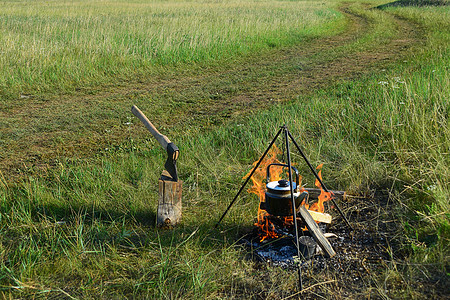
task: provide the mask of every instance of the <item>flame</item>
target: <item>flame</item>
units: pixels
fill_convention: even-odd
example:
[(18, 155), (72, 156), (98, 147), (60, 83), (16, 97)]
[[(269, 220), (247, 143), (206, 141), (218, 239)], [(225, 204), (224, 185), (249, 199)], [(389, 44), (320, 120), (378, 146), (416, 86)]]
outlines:
[[(265, 186), (267, 166), (273, 163), (282, 163), (276, 158), (283, 153), (275, 144), (269, 151), (266, 156), (261, 162), (259, 166), (255, 171), (251, 178), (253, 185), (247, 192), (258, 195), (260, 202), (260, 206), (265, 200), (265, 193), (266, 189)], [(276, 226), (270, 221), (270, 214), (259, 206), (258, 209), (257, 221), (254, 225), (258, 227), (261, 230), (260, 243), (266, 239), (276, 238), (280, 236), (276, 231)], [(331, 193), (328, 193), (323, 190), (318, 180), (317, 179), (315, 185), (321, 189), (321, 193), (318, 201), (311, 206), (303, 202), (302, 204), (308, 209), (320, 212), (324, 212), (324, 207), (323, 203), (331, 199)], [(282, 177), (283, 167), (277, 166), (272, 166), (270, 172), (270, 181), (277, 181), (283, 178)], [(293, 227), (293, 216), (283, 217), (282, 223), (284, 227)], [(316, 168), (320, 170), (318, 174), (321, 179), (321, 170), (323, 163)], [(243, 177), (245, 179), (250, 175), (251, 171)], [(257, 160), (252, 164), (254, 168), (257, 164)], [(301, 186), (301, 181), (302, 177), (300, 176), (299, 186)], [(304, 191), (303, 187), (301, 187), (300, 192)], [(307, 230), (306, 226), (301, 230)]]
[[(277, 158), (277, 156), (282, 154), (281, 150), (275, 145), (273, 145), (259, 166), (255, 171), (251, 178), (253, 185), (249, 190), (249, 193), (253, 193), (259, 196), (260, 202), (261, 203), (265, 202), (265, 184), (266, 178), (267, 166), (273, 163), (281, 163)], [(259, 206), (258, 208), (257, 223), (253, 224), (258, 227), (259, 227), (262, 233), (260, 241), (262, 241), (268, 238), (275, 238), (279, 236), (275, 231), (273, 225), (268, 218), (269, 214)], [(272, 166), (270, 173), (270, 181), (277, 181), (281, 179), (281, 175), (283, 167), (279, 166)], [(243, 177), (245, 179), (250, 175), (251, 171)], [(254, 161), (253, 166), (255, 167), (258, 161)]]
[[(324, 212), (324, 205), (323, 203), (330, 200), (332, 196), (332, 192), (325, 192), (320, 183), (318, 179), (316, 179), (315, 182), (315, 186), (319, 188), (320, 188), (321, 192), (316, 203), (312, 204), (308, 209), (322, 213)], [(322, 170), (323, 164), (321, 164), (315, 169), (319, 170), (318, 173), (319, 178), (322, 180), (322, 176), (321, 172)]]

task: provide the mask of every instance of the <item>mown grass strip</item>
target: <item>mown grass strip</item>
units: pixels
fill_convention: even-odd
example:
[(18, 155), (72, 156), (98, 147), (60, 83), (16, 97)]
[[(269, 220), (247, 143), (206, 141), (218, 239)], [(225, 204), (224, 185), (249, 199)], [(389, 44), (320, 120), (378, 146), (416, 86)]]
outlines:
[(50, 2), (22, 1), (5, 2), (2, 7), (0, 22), (1, 33), (0, 38), (0, 93), (2, 97), (17, 98), (20, 94), (35, 95), (44, 92), (69, 92), (78, 87), (97, 86), (105, 82), (115, 82), (146, 77), (165, 66), (182, 65), (186, 68), (200, 62), (217, 62), (274, 48), (296, 44), (306, 38), (320, 36), (335, 30), (342, 18), (329, 4), (325, 5), (318, 1), (298, 2), (250, 1), (234, 0), (230, 1), (154, 1), (150, 2), (136, 1), (129, 2), (109, 1)]

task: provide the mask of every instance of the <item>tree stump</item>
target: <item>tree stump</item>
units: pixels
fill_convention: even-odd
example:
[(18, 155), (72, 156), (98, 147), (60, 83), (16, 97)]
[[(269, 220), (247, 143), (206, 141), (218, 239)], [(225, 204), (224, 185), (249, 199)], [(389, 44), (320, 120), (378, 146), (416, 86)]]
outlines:
[(156, 223), (157, 227), (171, 228), (177, 224), (181, 220), (182, 212), (182, 181), (172, 181), (170, 177), (165, 176), (164, 172), (163, 175), (159, 181), (159, 201), (158, 205)]

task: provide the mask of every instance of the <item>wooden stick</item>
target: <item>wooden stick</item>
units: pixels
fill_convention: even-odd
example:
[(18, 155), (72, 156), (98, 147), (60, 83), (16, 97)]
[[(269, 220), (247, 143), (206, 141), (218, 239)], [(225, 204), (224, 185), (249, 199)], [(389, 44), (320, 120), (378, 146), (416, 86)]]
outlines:
[(166, 151), (167, 149), (167, 145), (171, 143), (171, 142), (166, 136), (161, 134), (156, 128), (142, 112), (137, 106), (133, 105), (131, 110), (133, 114), (141, 120), (141, 121), (150, 132), (157, 140)]
[(327, 284), (329, 283), (336, 282), (336, 280), (331, 280), (323, 282), (322, 282), (314, 284), (315, 285), (310, 286), (307, 288), (303, 289), (300, 291), (294, 294), (287, 297), (280, 299), (282, 300), (286, 300), (294, 297), (302, 293), (319, 285)]
[(311, 215), (308, 211), (304, 206), (300, 206), (298, 210), (302, 219), (305, 223), (311, 235), (322, 249), (328, 257), (332, 257), (336, 255), (336, 253), (329, 242), (320, 229), (317, 224), (314, 220)]

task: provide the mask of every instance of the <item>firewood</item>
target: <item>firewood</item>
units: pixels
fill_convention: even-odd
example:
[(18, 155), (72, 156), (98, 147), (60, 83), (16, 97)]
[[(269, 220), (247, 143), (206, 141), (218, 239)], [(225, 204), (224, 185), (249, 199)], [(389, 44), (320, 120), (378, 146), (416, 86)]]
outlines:
[(324, 213), (322, 213), (314, 211), (308, 210), (309, 214), (311, 215), (314, 220), (320, 222), (330, 224), (332, 220), (332, 216), (328, 214)]
[[(317, 199), (321, 193), (321, 189), (315, 188), (305, 188), (305, 189), (309, 194), (309, 198), (312, 199)], [(344, 191), (338, 191), (330, 190), (330, 192), (333, 192), (335, 197), (340, 199), (345, 200), (347, 196), (347, 193)]]
[(320, 229), (317, 224), (314, 220), (311, 215), (308, 211), (304, 206), (300, 206), (298, 210), (300, 214), (301, 218), (305, 223), (307, 228), (308, 228), (309, 232), (327, 256), (328, 257), (332, 257), (336, 255), (336, 253), (329, 242)]

